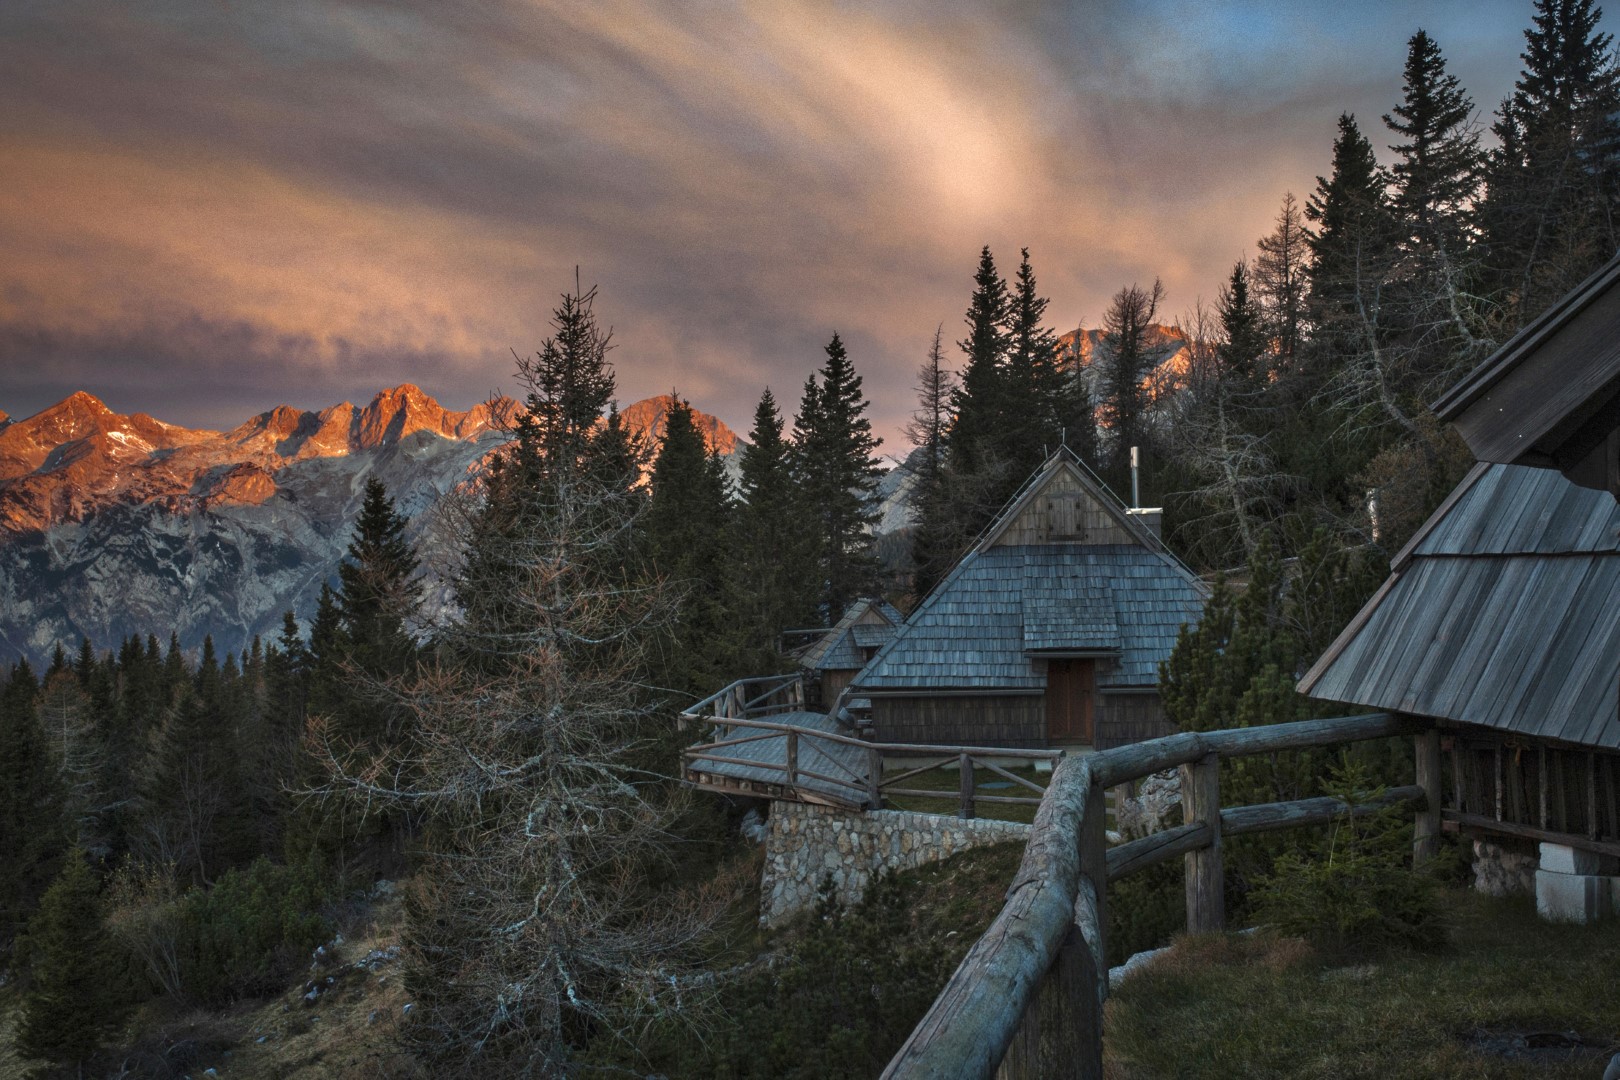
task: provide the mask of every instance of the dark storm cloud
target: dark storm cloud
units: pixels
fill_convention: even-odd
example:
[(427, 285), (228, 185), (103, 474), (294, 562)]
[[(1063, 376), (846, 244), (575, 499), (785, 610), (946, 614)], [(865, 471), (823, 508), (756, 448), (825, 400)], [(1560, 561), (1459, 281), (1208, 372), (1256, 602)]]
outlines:
[(934, 4), (695, 3), (181, 2), (129, 5), (56, 1), (0, 8), (0, 327), (0, 408), (20, 416), (74, 390), (147, 389), (157, 415), (179, 422), (221, 424), (284, 399), (310, 407), (408, 379), (462, 408), (510, 378), (510, 348), (533, 349), (574, 266), (604, 289), (598, 310), (616, 326), (621, 394), (628, 400), (674, 387), (737, 424), (767, 382), (789, 406), (834, 328), (847, 339), (888, 433), (910, 407), (911, 373), (937, 323), (955, 337), (978, 247), (989, 242), (1007, 267), (1027, 243), (1059, 326), (1094, 324), (1119, 285), (1163, 275), (1175, 310), (1192, 305), (1265, 230), (1285, 189), (1304, 197), (1325, 163), (1337, 113), (1355, 110), (1378, 145), (1377, 117), (1397, 100), (1405, 39), (1423, 24), (1487, 112), (1515, 76), (1529, 4)]

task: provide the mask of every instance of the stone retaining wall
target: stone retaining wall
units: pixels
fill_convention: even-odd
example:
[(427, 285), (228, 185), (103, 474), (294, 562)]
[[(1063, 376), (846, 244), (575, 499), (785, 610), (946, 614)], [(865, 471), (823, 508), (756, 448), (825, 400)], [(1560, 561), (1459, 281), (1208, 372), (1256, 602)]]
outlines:
[(815, 903), (823, 880), (831, 878), (834, 897), (847, 904), (858, 902), (868, 886), (884, 871), (910, 869), (948, 857), (957, 852), (1001, 842), (1026, 841), (1031, 827), (1027, 824), (900, 811), (851, 812), (796, 802), (772, 801), (768, 818), (760, 922), (771, 927)]

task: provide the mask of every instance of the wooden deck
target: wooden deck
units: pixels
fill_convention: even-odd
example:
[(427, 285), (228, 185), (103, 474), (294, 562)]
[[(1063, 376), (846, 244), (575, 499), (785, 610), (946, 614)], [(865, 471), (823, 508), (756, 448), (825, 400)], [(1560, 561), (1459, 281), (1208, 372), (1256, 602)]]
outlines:
[[(851, 734), (832, 717), (812, 711), (777, 712), (769, 717), (770, 723), (797, 729), (790, 732), (727, 725), (723, 720), (716, 722), (713, 741), (698, 744), (688, 752), (683, 771), (686, 780), (698, 787), (729, 793), (811, 802), (853, 809), (864, 809), (869, 785), (869, 755), (859, 747), (838, 740), (817, 738), (818, 732), (842, 737)], [(790, 742), (795, 759), (789, 767)]]

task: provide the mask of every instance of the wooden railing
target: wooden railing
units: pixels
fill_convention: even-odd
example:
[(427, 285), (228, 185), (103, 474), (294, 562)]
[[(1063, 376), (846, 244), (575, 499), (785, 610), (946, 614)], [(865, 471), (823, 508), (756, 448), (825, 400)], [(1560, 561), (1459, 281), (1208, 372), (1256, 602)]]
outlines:
[[(879, 743), (847, 735), (758, 719), (736, 719), (718, 715), (694, 717), (714, 725), (714, 740), (683, 750), (683, 765), (689, 780), (707, 764), (736, 766), (756, 771), (751, 781), (782, 788), (784, 794), (818, 795), (843, 805), (865, 809), (881, 809), (886, 795), (957, 801), (959, 817), (973, 818), (978, 803), (1040, 805), (1046, 789), (1032, 780), (1008, 771), (1002, 761), (1055, 762), (1064, 755), (1056, 750)], [(921, 773), (955, 764), (962, 770), (958, 788), (955, 792), (898, 786)], [(978, 794), (976, 776), (981, 769), (1035, 793), (1027, 797)], [(781, 761), (763, 757), (739, 757), (737, 747), (785, 737)], [(885, 776), (885, 762), (919, 760), (922, 764)], [(822, 750), (813, 759), (842, 774), (837, 776), (806, 764), (808, 747)]]
[(727, 719), (746, 719), (804, 708), (804, 687), (802, 673), (792, 673), (739, 679), (679, 713), (683, 721)]
[[(967, 954), (938, 997), (883, 1073), (884, 1078), (987, 1077), (1102, 1077), (1102, 1011), (1108, 988), (1105, 940), (1108, 882), (1179, 855), (1184, 858), (1188, 929), (1196, 932), (1224, 927), (1222, 837), (1324, 823), (1346, 813), (1373, 813), (1389, 805), (1406, 805), (1418, 811), (1414, 857), (1432, 855), (1440, 827), (1440, 747), (1437, 733), (1408, 718), (1374, 714), (1205, 733), (1187, 733), (1059, 761), (1041, 802), (1026, 850), (1001, 912)], [(1219, 763), (1222, 758), (1310, 748), (1398, 735), (1417, 736), (1417, 784), (1386, 791), (1379, 800), (1351, 807), (1330, 797), (1224, 809), (1219, 804)], [(1104, 840), (1103, 799), (1108, 788), (1179, 766), (1184, 825), (1110, 849)]]

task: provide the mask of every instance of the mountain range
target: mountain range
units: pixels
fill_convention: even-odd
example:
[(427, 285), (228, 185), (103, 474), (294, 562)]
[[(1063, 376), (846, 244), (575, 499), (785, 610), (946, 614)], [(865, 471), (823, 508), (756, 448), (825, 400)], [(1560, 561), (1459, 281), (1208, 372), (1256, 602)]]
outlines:
[[(280, 405), (226, 432), (184, 428), (144, 414), (121, 415), (82, 391), (24, 420), (0, 414), (0, 654), (43, 662), (59, 641), (72, 650), (83, 635), (104, 649), (132, 634), (177, 634), (183, 648), (194, 649), (210, 633), (221, 650), (239, 651), (257, 635), (272, 636), (289, 608), (307, 622), (347, 546), (366, 480), (373, 475), (384, 481), (419, 543), (431, 548), (431, 511), (443, 496), (475, 475), (486, 457), (506, 439), (503, 426), (519, 406), (503, 397), (462, 412), (446, 410), (428, 394), (409, 384), (382, 391), (362, 408), (346, 402), (313, 412)], [(660, 436), (672, 399), (665, 395), (633, 403), (621, 411), (628, 428), (652, 440)], [(694, 416), (710, 447), (734, 462), (742, 441), (720, 419), (698, 412)]]

